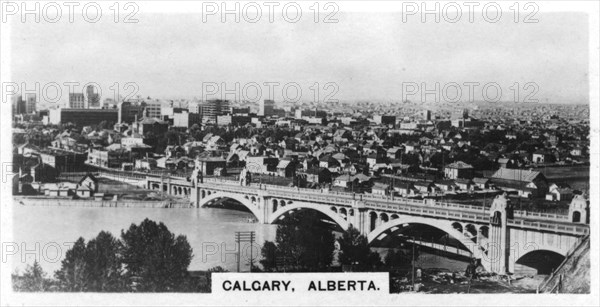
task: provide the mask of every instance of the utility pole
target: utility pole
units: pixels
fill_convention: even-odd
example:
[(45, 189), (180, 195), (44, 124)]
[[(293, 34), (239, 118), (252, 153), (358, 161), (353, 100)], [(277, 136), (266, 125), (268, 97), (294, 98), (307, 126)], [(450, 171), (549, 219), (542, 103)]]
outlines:
[(416, 241), (415, 243), (415, 239), (413, 236), (412, 249), (412, 288), (414, 292), (415, 286), (415, 247)]
[(250, 242), (251, 246), (250, 247), (250, 272), (252, 272), (253, 259), (252, 250), (253, 246), (251, 245), (254, 243), (255, 237), (255, 232), (253, 231), (247, 231), (245, 232), (235, 232), (235, 240), (237, 244), (238, 255), (237, 256), (237, 272), (240, 272), (241, 254), (241, 242)]

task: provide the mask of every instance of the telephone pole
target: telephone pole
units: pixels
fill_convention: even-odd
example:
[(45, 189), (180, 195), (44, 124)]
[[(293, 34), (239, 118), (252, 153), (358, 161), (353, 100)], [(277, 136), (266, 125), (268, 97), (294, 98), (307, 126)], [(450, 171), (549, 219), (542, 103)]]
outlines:
[(253, 244), (255, 240), (255, 232), (253, 231), (248, 231), (244, 232), (235, 232), (235, 240), (237, 244), (237, 248), (238, 252), (237, 257), (237, 272), (240, 272), (241, 254), (241, 242), (250, 242), (250, 272), (252, 272), (253, 258), (252, 252)]

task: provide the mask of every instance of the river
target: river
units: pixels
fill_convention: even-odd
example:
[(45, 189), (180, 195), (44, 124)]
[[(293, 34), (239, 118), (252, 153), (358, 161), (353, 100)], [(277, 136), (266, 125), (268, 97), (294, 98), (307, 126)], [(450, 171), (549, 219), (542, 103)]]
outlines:
[[(246, 212), (219, 208), (181, 209), (88, 207), (32, 206), (14, 205), (13, 210), (13, 244), (18, 245), (18, 252), (11, 256), (12, 267), (22, 272), (27, 264), (32, 264), (36, 256), (44, 271), (51, 272), (60, 269), (61, 261), (70, 245), (82, 236), (87, 241), (93, 238), (101, 231), (108, 231), (116, 237), (120, 236), (121, 230), (126, 229), (133, 223), (138, 224), (146, 218), (158, 222), (163, 222), (172, 233), (185, 235), (193, 250), (193, 258), (189, 267), (190, 270), (205, 270), (219, 265), (231, 271), (236, 271), (237, 265), (235, 253), (236, 245), (234, 236), (236, 231), (255, 231), (257, 244), (253, 251), (254, 257), (260, 252), (258, 244), (262, 245), (265, 240), (275, 240), (276, 226), (247, 222), (252, 215)], [(249, 267), (250, 244), (242, 245), (242, 260), (241, 271), (247, 271)], [(8, 251), (13, 247), (7, 247)]]
[[(256, 259), (265, 240), (274, 241), (277, 226), (247, 222), (253, 217), (251, 213), (221, 208), (174, 208), (170, 209), (154, 208), (96, 207), (29, 206), (15, 205), (13, 208), (13, 244), (18, 246), (18, 251), (13, 255), (8, 254), (15, 270), (22, 272), (28, 264), (32, 264), (36, 258), (44, 270), (50, 274), (59, 269), (69, 247), (81, 236), (87, 241), (93, 238), (101, 231), (108, 231), (117, 237), (133, 223), (138, 224), (146, 218), (159, 222), (163, 222), (172, 233), (185, 235), (193, 250), (193, 255), (189, 270), (205, 270), (219, 265), (230, 271), (237, 271), (235, 231), (256, 231), (256, 243), (251, 251)], [(436, 267), (462, 271), (466, 263), (423, 252), (419, 260), (421, 267)], [(250, 245), (247, 243), (242, 245), (242, 256), (241, 271), (249, 271)], [(384, 259), (388, 248), (376, 248)]]

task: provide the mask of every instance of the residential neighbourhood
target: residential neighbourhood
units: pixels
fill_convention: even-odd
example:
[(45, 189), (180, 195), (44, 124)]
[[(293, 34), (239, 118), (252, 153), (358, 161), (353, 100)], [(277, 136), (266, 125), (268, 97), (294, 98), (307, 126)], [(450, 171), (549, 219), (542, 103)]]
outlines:
[[(304, 188), (381, 195), (392, 197), (431, 198), (477, 203), (501, 193), (506, 193), (523, 204), (531, 203), (555, 209), (557, 204), (566, 204), (573, 196), (589, 193), (589, 108), (578, 105), (508, 104), (492, 105), (483, 103), (456, 110), (457, 106), (439, 107), (410, 103), (399, 106), (372, 103), (307, 105), (293, 106), (287, 103), (253, 104), (217, 100), (209, 101), (168, 101), (149, 98), (112, 104), (108, 100), (103, 107), (119, 113), (118, 121), (100, 118), (81, 126), (71, 122), (48, 123), (47, 110), (15, 115), (13, 136), (15, 171), (19, 184), (19, 193), (33, 190), (27, 187), (32, 182), (55, 182), (61, 173), (108, 170), (190, 177), (194, 168), (201, 165), (203, 176), (237, 177), (244, 168), (248, 169), (256, 181)], [(173, 123), (177, 115), (196, 114), (185, 127)], [(69, 109), (72, 116), (85, 116), (88, 109)], [(248, 120), (219, 121), (220, 116), (240, 117)], [(128, 115), (131, 109), (140, 110), (133, 116)], [(73, 191), (80, 197), (91, 196)], [(56, 105), (49, 108), (61, 110)], [(159, 104), (152, 109), (147, 106)]]

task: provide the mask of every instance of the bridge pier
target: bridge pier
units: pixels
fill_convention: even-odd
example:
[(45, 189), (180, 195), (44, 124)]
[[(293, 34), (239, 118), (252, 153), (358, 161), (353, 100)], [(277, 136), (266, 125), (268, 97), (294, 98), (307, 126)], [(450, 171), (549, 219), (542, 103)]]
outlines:
[(367, 233), (365, 225), (365, 221), (366, 221), (365, 217), (367, 210), (366, 210), (364, 202), (360, 201), (354, 201), (352, 208), (354, 214), (350, 220), (349, 218), (349, 221), (352, 225), (355, 228), (362, 234), (366, 235)]
[(499, 274), (503, 274), (507, 273), (507, 266), (509, 239), (507, 231), (507, 209), (508, 201), (504, 195), (497, 195), (493, 202), (490, 209), (490, 225), (488, 251), (487, 257), (483, 258), (481, 263), (486, 262), (490, 271)]

